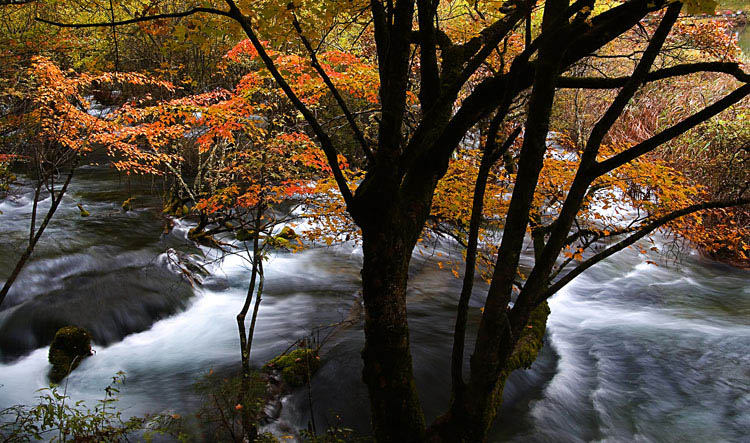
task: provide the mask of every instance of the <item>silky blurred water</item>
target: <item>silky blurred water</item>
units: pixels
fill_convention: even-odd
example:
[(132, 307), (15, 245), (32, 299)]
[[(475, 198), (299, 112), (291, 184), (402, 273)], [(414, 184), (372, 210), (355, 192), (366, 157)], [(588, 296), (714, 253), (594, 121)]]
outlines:
[[(506, 388), (503, 409), (492, 433), (492, 441), (746, 441), (750, 417), (750, 273), (689, 255), (680, 264), (666, 263), (660, 257), (627, 250), (586, 272), (552, 299), (546, 346), (532, 369), (514, 372)], [(74, 181), (70, 192), (0, 313), (0, 407), (35, 402), (35, 391), (47, 384), (47, 346), (57, 327), (74, 322), (92, 330), (96, 355), (84, 361), (70, 376), (66, 390), (75, 399), (96, 400), (116, 372), (125, 371), (127, 378), (119, 405), (128, 415), (169, 411), (189, 415), (199, 400), (190, 385), (209, 369), (235, 368), (240, 359), (235, 317), (243, 302), (249, 278), (246, 257), (234, 254), (219, 261), (216, 250), (194, 247), (185, 240), (189, 224), (178, 223), (169, 234), (163, 234), (163, 221), (153, 198), (140, 197), (134, 211), (123, 213), (119, 204), (130, 195), (105, 189), (124, 189), (118, 177), (103, 169), (89, 168)], [(265, 293), (256, 330), (252, 359), (259, 366), (314, 328), (349, 320), (349, 326), (338, 328), (323, 347), (322, 366), (312, 380), (313, 411), (317, 427), (343, 424), (365, 434), (370, 426), (367, 393), (361, 381), (362, 316), (359, 295), (361, 250), (347, 243), (333, 248), (312, 248), (299, 253), (275, 253), (266, 264)], [(410, 275), (409, 318), (417, 384), (428, 421), (443, 412), (449, 399), (449, 360), (454, 312), (461, 281), (437, 266), (437, 254), (455, 254), (447, 242), (415, 256)], [(20, 194), (16, 200), (0, 202), (2, 243), (0, 277), (9, 273), (27, 228), (30, 198)], [(305, 388), (285, 398), (281, 419), (267, 429), (284, 434), (306, 426), (311, 413)], [(209, 272), (202, 286), (190, 286), (170, 260), (175, 257), (204, 264)], [(478, 281), (470, 314), (469, 348), (477, 324), (486, 287)], [(139, 196), (152, 186), (142, 181), (130, 189)], [(82, 219), (75, 205), (80, 201), (92, 214)]]

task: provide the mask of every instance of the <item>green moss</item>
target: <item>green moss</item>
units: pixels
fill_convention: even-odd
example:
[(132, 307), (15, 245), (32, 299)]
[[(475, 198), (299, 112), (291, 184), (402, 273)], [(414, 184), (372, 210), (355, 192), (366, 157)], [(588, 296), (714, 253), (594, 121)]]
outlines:
[(492, 406), (484, 412), (490, 416), (482, 421), (489, 426), (493, 421), (494, 417), (499, 410), (502, 403), (502, 397), (505, 383), (510, 375), (514, 370), (530, 367), (536, 359), (543, 345), (543, 339), (545, 334), (547, 321), (550, 311), (547, 301), (545, 301), (532, 311), (525, 329), (521, 334), (502, 372), (501, 372), (492, 394)]
[(163, 201), (163, 213), (167, 215), (172, 215), (178, 217), (188, 215), (189, 211), (186, 205), (184, 204), (185, 200), (181, 198), (175, 193), (171, 193), (164, 196)]
[(268, 236), (266, 239), (266, 244), (272, 248), (277, 249), (286, 249), (288, 250), (293, 249), (292, 241), (297, 240), (299, 236), (291, 227), (285, 226), (280, 232), (280, 233), (274, 236)]
[(170, 197), (165, 198), (163, 204), (163, 213), (169, 215), (174, 214), (178, 208), (179, 202), (177, 198), (173, 196), (168, 196)]
[(546, 325), (550, 310), (547, 302), (544, 302), (532, 312), (526, 327), (521, 336), (516, 344), (507, 364), (508, 371), (511, 372), (514, 370), (524, 368), (528, 369), (536, 359), (539, 351), (541, 350), (546, 329)]
[(88, 211), (83, 207), (81, 203), (78, 203), (77, 206), (80, 212), (80, 216), (83, 217), (88, 217), (90, 216), (90, 212)]
[(53, 383), (58, 383), (68, 375), (71, 371), (77, 367), (84, 358), (92, 355), (91, 346), (91, 336), (85, 329), (75, 326), (66, 326), (57, 331), (49, 350), (48, 359), (52, 366), (48, 376)]
[(267, 363), (264, 368), (269, 369), (273, 369), (281, 371), (283, 381), (293, 387), (299, 387), (305, 385), (308, 381), (308, 376), (310, 377), (320, 368), (320, 359), (317, 350), (305, 348), (303, 349), (298, 349), (288, 354), (278, 356)]
[(281, 231), (276, 237), (279, 238), (287, 240), (295, 240), (299, 237), (297, 233), (290, 227), (288, 226), (284, 226)]
[(272, 248), (277, 249), (291, 249), (291, 245), (290, 241), (286, 239), (279, 236), (270, 236), (266, 238), (266, 244)]
[(212, 246), (217, 244), (216, 240), (210, 235), (204, 231), (200, 227), (196, 227), (189, 230), (187, 235), (188, 239), (202, 245), (207, 246)]

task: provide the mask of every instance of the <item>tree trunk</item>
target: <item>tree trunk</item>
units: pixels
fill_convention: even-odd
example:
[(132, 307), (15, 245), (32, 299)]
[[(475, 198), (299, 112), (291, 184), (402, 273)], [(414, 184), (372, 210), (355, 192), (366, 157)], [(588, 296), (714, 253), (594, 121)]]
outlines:
[(485, 407), (477, 402), (471, 391), (459, 401), (454, 401), (448, 413), (436, 420), (434, 424), (429, 428), (426, 441), (451, 443), (460, 442), (479, 442), (486, 441), (488, 431), (494, 420), (501, 405), (504, 386), (511, 373), (517, 369), (529, 368), (536, 358), (543, 345), (547, 319), (550, 312), (548, 305), (544, 302), (530, 313), (524, 327), (513, 339), (509, 340), (511, 351), (502, 357), (502, 369), (494, 382), (490, 397), (490, 405)]
[(369, 389), (374, 436), (377, 442), (421, 442), (425, 428), (424, 419), (413, 376), (406, 308), (406, 289), (409, 263), (416, 235), (408, 235), (397, 217), (384, 217), (380, 215), (376, 223), (363, 227), (363, 246), (364, 260), (362, 272), (363, 294), (365, 309), (365, 346), (362, 352), (364, 362), (363, 379)]

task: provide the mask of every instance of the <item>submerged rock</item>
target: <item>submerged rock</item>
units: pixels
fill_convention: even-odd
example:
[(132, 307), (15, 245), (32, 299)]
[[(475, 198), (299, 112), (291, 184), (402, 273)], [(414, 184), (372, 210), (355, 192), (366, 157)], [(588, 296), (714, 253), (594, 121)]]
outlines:
[[(0, 362), (10, 362), (38, 348), (49, 346), (59, 328), (68, 325), (77, 325), (89, 332), (96, 343), (105, 346), (119, 341), (128, 335), (149, 329), (153, 323), (183, 310), (194, 293), (190, 284), (177, 269), (173, 269), (168, 260), (158, 261), (153, 260), (155, 252), (147, 251), (135, 253), (125, 252), (120, 249), (106, 249), (106, 254), (99, 254), (96, 248), (91, 248), (85, 259), (92, 262), (88, 264), (80, 259), (83, 255), (69, 255), (63, 264), (71, 263), (86, 270), (65, 278), (54, 278), (61, 283), (58, 288), (49, 288), (47, 292), (39, 293), (42, 289), (26, 286), (30, 296), (11, 310), (2, 311), (3, 320), (0, 326)], [(43, 262), (44, 268), (32, 262), (28, 271), (58, 276), (68, 271), (67, 267), (50, 266), (50, 262)]]
[(91, 336), (85, 329), (75, 326), (65, 326), (57, 331), (49, 349), (48, 359), (52, 366), (49, 375), (50, 382), (58, 383), (63, 379), (74, 369), (78, 366), (83, 359), (92, 355), (91, 344)]

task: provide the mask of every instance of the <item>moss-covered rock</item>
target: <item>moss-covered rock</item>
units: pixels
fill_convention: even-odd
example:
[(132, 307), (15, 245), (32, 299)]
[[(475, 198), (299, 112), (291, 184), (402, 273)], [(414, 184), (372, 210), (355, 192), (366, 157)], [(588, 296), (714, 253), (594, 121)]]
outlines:
[(186, 204), (189, 200), (181, 198), (177, 195), (174, 192), (163, 197), (163, 213), (167, 215), (171, 215), (177, 217), (182, 217), (186, 216), (190, 214), (190, 209)]
[(298, 240), (299, 236), (290, 226), (285, 226), (280, 232), (280, 233), (274, 236), (269, 236), (266, 240), (266, 244), (272, 248), (277, 249), (292, 249), (293, 247), (292, 241)]
[(278, 356), (267, 363), (263, 368), (268, 369), (277, 370), (281, 372), (281, 376), (283, 381), (292, 387), (299, 387), (305, 385), (310, 377), (320, 368), (320, 358), (317, 350), (308, 348), (304, 348), (295, 350), (288, 354)]
[(279, 238), (287, 240), (296, 240), (299, 236), (291, 227), (287, 226), (285, 226), (275, 238)]
[(83, 207), (81, 203), (78, 203), (77, 206), (80, 212), (80, 216), (83, 217), (88, 217), (90, 216), (90, 212), (88, 211)]
[(163, 198), (163, 208), (162, 212), (167, 215), (171, 215), (175, 213), (180, 203), (179, 199), (174, 195), (168, 195)]
[(282, 238), (279, 236), (270, 236), (265, 239), (267, 245), (272, 248), (277, 249), (291, 249), (292, 246), (289, 240)]
[(58, 383), (68, 375), (71, 371), (77, 367), (84, 358), (92, 355), (91, 344), (91, 336), (85, 329), (75, 326), (66, 326), (57, 331), (49, 350), (48, 359), (52, 366), (49, 375), (50, 382)]

